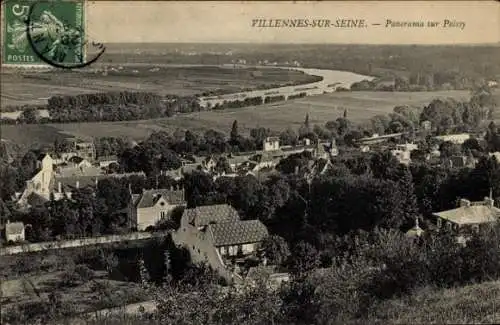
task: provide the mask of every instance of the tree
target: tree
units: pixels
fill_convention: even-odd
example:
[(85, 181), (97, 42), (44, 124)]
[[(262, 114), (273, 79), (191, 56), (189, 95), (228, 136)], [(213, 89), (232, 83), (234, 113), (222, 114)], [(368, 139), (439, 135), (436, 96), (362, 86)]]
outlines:
[(444, 157), (450, 157), (458, 155), (461, 153), (461, 150), (460, 146), (448, 141), (441, 143), (439, 150), (441, 152), (441, 156)]
[(238, 124), (237, 120), (234, 120), (230, 134), (230, 141), (232, 145), (237, 145), (239, 137), (238, 128)]
[(302, 241), (293, 247), (290, 263), (290, 268), (294, 274), (302, 275), (308, 272), (317, 267), (320, 263), (319, 254), (315, 247), (308, 243), (303, 241)]
[(21, 123), (32, 124), (37, 123), (37, 122), (39, 118), (39, 113), (37, 109), (33, 108), (28, 108), (24, 110), (23, 110), (21, 114), (18, 119)]
[(409, 169), (407, 167), (404, 172), (400, 182), (399, 182), (402, 198), (404, 200), (403, 207), (403, 220), (401, 220), (401, 225), (408, 227), (414, 223), (415, 217), (417, 217), (419, 213), (417, 199), (414, 188), (414, 184), (412, 175)]
[(277, 235), (272, 235), (265, 238), (262, 243), (262, 248), (264, 251), (265, 256), (269, 259), (269, 263), (273, 265), (277, 265), (277, 266), (281, 265), (288, 259), (290, 255), (290, 251), (287, 243), (284, 238)]

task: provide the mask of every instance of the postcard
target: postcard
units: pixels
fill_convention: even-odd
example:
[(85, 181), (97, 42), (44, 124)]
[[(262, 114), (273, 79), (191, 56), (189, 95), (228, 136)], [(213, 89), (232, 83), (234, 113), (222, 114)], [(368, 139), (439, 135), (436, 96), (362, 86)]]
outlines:
[(6, 0), (1, 2), (0, 201), (0, 318), (2, 324), (54, 324), (88, 322), (95, 324), (268, 324), (425, 323), (500, 323), (500, 248), (500, 166), (500, 1), (162, 1)]

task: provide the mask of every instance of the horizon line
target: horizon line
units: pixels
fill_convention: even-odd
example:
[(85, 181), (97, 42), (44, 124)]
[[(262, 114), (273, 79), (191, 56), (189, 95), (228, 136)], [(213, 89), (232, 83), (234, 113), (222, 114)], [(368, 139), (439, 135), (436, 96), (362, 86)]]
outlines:
[(273, 45), (353, 45), (360, 46), (358, 45), (369, 46), (500, 46), (500, 42), (476, 43), (429, 43), (425, 44), (419, 43), (326, 43), (292, 42), (288, 43), (284, 42), (248, 42), (216, 41), (198, 41), (174, 42), (170, 41), (160, 42), (112, 42), (103, 42), (103, 44), (202, 44), (225, 45)]

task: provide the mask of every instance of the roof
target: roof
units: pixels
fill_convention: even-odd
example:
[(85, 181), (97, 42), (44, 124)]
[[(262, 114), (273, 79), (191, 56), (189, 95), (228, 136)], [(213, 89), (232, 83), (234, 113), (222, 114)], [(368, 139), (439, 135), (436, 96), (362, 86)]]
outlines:
[(224, 222), (230, 222), (239, 220), (239, 216), (237, 211), (231, 206), (227, 204), (219, 204), (217, 205), (211, 205), (199, 206), (195, 208), (187, 209), (184, 212), (189, 222), (197, 227), (207, 225), (211, 223)]
[(21, 222), (10, 222), (5, 225), (5, 230), (6, 234), (20, 234), (23, 232), (24, 228), (24, 224)]
[(115, 155), (111, 155), (107, 156), (104, 156), (97, 158), (97, 162), (102, 162), (113, 161), (117, 161), (118, 159), (119, 158)]
[(189, 174), (195, 172), (193, 171), (199, 170), (201, 169), (201, 165), (197, 163), (193, 163), (195, 164), (187, 164), (181, 167), (181, 170), (183, 174)]
[(132, 202), (134, 206), (137, 204), (141, 196), (141, 194), (132, 194)]
[(248, 220), (242, 221), (238, 220), (233, 222), (227, 222), (212, 224), (208, 224), (209, 230), (213, 237), (214, 244), (216, 247), (221, 246), (225, 246), (249, 243), (261, 242), (268, 234), (268, 230), (260, 220)]
[(35, 206), (40, 206), (45, 204), (45, 203), (49, 200), (44, 197), (34, 192), (30, 193), (27, 198), (27, 202), (30, 206), (34, 207)]
[(38, 155), (37, 160), (40, 161), (42, 160), (47, 156), (49, 155), (46, 153), (42, 153)]
[(268, 137), (264, 140), (266, 141), (269, 142), (273, 142), (281, 140), (279, 139), (281, 138), (277, 137), (273, 136), (275, 137)]
[(153, 206), (157, 203), (160, 198), (162, 198), (170, 204), (175, 205), (185, 204), (184, 195), (184, 190), (155, 189), (152, 190), (145, 190), (140, 196), (137, 203), (137, 208), (148, 208)]
[(249, 159), (249, 156), (233, 156), (229, 158), (227, 158), (228, 163), (231, 164), (239, 164), (243, 163)]
[(56, 176), (55, 179), (54, 185), (57, 189), (59, 181), (63, 189), (64, 190), (70, 190), (76, 187), (76, 183), (78, 182), (79, 188), (90, 186), (95, 186), (96, 181), (110, 177), (106, 175), (99, 175), (95, 176), (78, 176), (64, 177), (60, 177)]
[(473, 224), (488, 223), (497, 221), (500, 217), (500, 209), (495, 207), (491, 207), (484, 205), (474, 205), (467, 207), (461, 207), (445, 211), (439, 212), (433, 214), (443, 219), (448, 220), (454, 223), (462, 225), (467, 224)]
[(82, 167), (84, 168), (76, 167), (65, 167), (63, 168), (58, 168), (57, 174), (59, 174), (58, 176), (62, 177), (83, 176), (98, 176), (102, 175), (102, 172), (100, 168), (96, 167)]

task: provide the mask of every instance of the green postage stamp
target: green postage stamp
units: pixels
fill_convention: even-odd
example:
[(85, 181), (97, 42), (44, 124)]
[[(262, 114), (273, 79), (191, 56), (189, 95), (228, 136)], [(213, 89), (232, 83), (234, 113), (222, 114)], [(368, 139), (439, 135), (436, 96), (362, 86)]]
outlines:
[(3, 3), (4, 34), (2, 38), (3, 54), (3, 64), (20, 66), (27, 65), (46, 65), (48, 61), (60, 64), (78, 64), (85, 61), (85, 23), (84, 12), (85, 4), (84, 0), (66, 1), (60, 0), (56, 1), (8, 0)]

